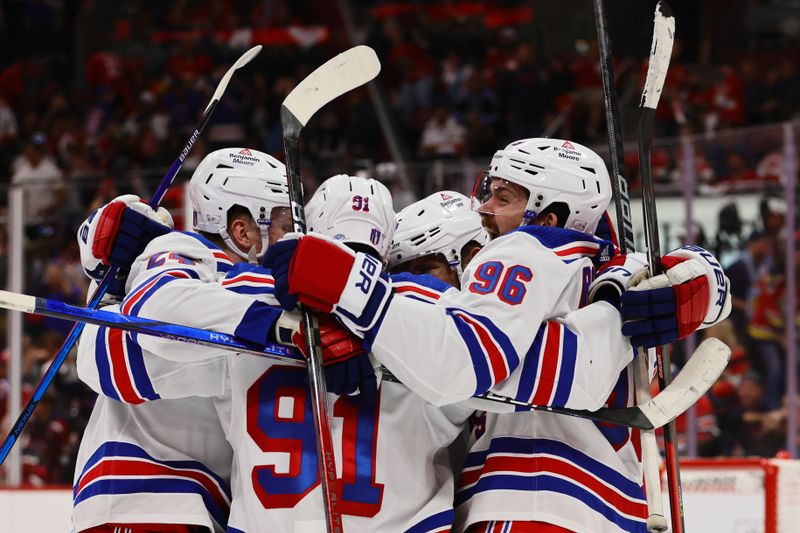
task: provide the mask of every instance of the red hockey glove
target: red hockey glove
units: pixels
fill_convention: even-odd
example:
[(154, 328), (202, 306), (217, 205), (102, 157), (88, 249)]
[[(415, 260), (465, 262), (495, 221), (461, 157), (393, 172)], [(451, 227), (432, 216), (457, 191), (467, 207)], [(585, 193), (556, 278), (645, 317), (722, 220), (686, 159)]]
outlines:
[(661, 260), (665, 270), (663, 274), (645, 280), (621, 295), (621, 312), (624, 323), (622, 330), (623, 334), (630, 337), (632, 346), (654, 347), (687, 337), (700, 327), (709, 311), (710, 293), (707, 271), (699, 260), (665, 255)]
[[(363, 333), (376, 325), (391, 295), (389, 278), (382, 271), (382, 265), (379, 260), (365, 253), (355, 253), (341, 243), (317, 234), (310, 234), (300, 237), (290, 259), (288, 254), (282, 253), (265, 259), (265, 265), (272, 269), (276, 282), (275, 292), (285, 291), (288, 295), (295, 294), (301, 303), (324, 313), (332, 313), (344, 323), (352, 332)], [(290, 261), (287, 276), (282, 275), (286, 261)]]
[[(330, 316), (319, 316), (320, 342), (328, 391), (335, 394), (351, 394), (358, 390), (364, 399), (374, 403), (377, 393), (377, 381), (373, 367), (362, 340), (351, 333)], [(287, 340), (291, 338), (291, 343), (299, 348), (307, 358), (308, 352), (305, 341), (305, 330), (299, 313), (288, 313), (284, 312), (276, 325), (276, 336), (280, 342), (288, 344)]]

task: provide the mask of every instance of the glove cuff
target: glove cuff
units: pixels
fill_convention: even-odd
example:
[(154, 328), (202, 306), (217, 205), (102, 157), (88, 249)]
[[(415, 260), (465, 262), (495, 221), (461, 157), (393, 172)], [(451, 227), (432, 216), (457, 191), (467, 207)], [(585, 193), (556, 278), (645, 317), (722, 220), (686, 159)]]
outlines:
[(274, 336), (276, 341), (284, 345), (295, 346), (292, 340), (295, 333), (300, 331), (302, 319), (302, 314), (294, 310), (293, 312), (285, 311), (280, 314), (274, 328)]
[(667, 256), (691, 259), (695, 259), (704, 269), (709, 288), (709, 306), (700, 328), (708, 327), (719, 322), (728, 316), (731, 310), (730, 291), (730, 283), (717, 259), (708, 251), (696, 245), (687, 245), (670, 252)]

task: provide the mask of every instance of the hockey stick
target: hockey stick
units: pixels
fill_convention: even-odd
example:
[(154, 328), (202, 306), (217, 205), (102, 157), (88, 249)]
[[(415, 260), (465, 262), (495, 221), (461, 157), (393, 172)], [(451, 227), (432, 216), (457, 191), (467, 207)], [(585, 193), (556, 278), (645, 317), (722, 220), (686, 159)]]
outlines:
[[(640, 115), (638, 125), (638, 135), (639, 163), (643, 194), (642, 198), (645, 235), (648, 261), (652, 275), (661, 274), (660, 250), (651, 157), (655, 113), (663, 88), (671, 57), (674, 39), (675, 21), (669, 6), (661, 1), (656, 5), (653, 38), (647, 74), (640, 104)], [(675, 424), (671, 422), (664, 427), (665, 469), (667, 473), (667, 483), (673, 533), (684, 533), (684, 517)], [(656, 349), (657, 372), (660, 390), (664, 390), (671, 382), (671, 365), (668, 345)]]
[[(262, 46), (258, 45), (244, 53), (225, 74), (219, 83), (210, 101), (205, 109), (198, 125), (183, 147), (180, 153), (165, 175), (149, 203), (152, 208), (156, 208), (161, 202), (168, 189), (171, 185), (198, 138), (213, 114), (235, 71), (250, 62), (261, 50)], [(0, 466), (4, 462), (41, 399), (52, 382), (77, 341), (84, 327), (83, 323), (77, 322), (73, 326), (35, 390), (31, 398), (0, 447)], [(91, 308), (96, 308), (105, 294), (111, 281), (115, 278), (119, 270), (113, 264), (108, 270), (92, 295), (88, 305)]]
[[(302, 184), (299, 165), (300, 136), (303, 128), (317, 111), (335, 98), (364, 84), (376, 77), (380, 70), (380, 63), (374, 50), (366, 46), (358, 46), (338, 55), (316, 69), (286, 96), (281, 108), (281, 120), (289, 188), (290, 202), (294, 232), (306, 233)], [(323, 374), (318, 323), (315, 317), (306, 309), (302, 309), (305, 343), (310, 349), (308, 364), (309, 383), (311, 394), (322, 492), (325, 505), (326, 524), (328, 532), (342, 532), (343, 527), (336, 488), (336, 469), (327, 403), (327, 392)]]
[[(259, 345), (232, 335), (107, 311), (75, 306), (52, 300), (4, 291), (0, 291), (0, 308), (109, 327), (180, 342), (213, 347), (223, 350), (269, 358), (292, 366), (306, 366), (305, 358), (296, 350), (279, 344)], [(643, 429), (651, 429), (662, 426), (679, 415), (700, 398), (724, 371), (730, 356), (729, 348), (715, 339), (710, 339), (697, 349), (674, 382), (649, 402), (636, 406), (617, 409), (603, 408), (593, 412), (556, 407), (535, 405), (491, 393), (477, 397), (488, 401), (571, 416)], [(382, 375), (385, 381), (399, 382), (385, 368)]]
[[(609, 39), (604, 10), (603, 0), (594, 0), (594, 7), (599, 46), (600, 71), (603, 87), (610, 161), (614, 178), (612, 181), (616, 211), (616, 217), (620, 233), (619, 238), (620, 251), (624, 254), (635, 250), (630, 201), (626, 179), (623, 174), (624, 164), (624, 150), (620, 126)], [(667, 530), (667, 521), (664, 514), (662, 492), (659, 467), (661, 459), (654, 431), (640, 431), (640, 437), (643, 472), (648, 512), (647, 527), (649, 531), (663, 532)], [(634, 389), (637, 404), (646, 404), (650, 399), (650, 374), (646, 351), (640, 350), (639, 355), (628, 367), (634, 379)]]

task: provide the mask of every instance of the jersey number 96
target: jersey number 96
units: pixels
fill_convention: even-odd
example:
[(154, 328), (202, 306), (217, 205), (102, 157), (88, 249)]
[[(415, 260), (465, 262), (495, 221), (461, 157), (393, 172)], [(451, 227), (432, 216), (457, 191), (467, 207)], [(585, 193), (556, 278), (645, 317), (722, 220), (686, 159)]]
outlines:
[(533, 279), (532, 271), (527, 267), (520, 265), (514, 265), (507, 268), (499, 261), (489, 261), (480, 265), (476, 270), (474, 276), (475, 281), (469, 284), (469, 290), (474, 293), (482, 295), (488, 295), (496, 292), (498, 296), (502, 301), (511, 305), (517, 305), (521, 303), (527, 291), (525, 283)]

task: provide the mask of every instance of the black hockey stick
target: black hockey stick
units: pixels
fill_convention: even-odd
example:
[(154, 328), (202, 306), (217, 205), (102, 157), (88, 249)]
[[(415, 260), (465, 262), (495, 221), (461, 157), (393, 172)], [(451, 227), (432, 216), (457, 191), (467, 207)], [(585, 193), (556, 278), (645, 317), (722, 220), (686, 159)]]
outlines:
[[(249, 63), (261, 51), (262, 46), (258, 45), (245, 52), (230, 68), (219, 82), (213, 95), (202, 115), (197, 127), (182, 148), (178, 156), (173, 162), (148, 204), (154, 208), (158, 206), (180, 170), (184, 161), (191, 151), (196, 141), (213, 114), (235, 71)], [(77, 341), (83, 329), (83, 323), (77, 322), (72, 328), (56, 354), (29, 401), (0, 447), (0, 466), (4, 462), (39, 402), (52, 382)], [(110, 283), (119, 271), (113, 264), (108, 270), (92, 295), (88, 306), (95, 308), (99, 305)]]
[[(620, 250), (623, 254), (635, 251), (631, 208), (627, 181), (624, 175), (624, 149), (620, 127), (611, 53), (603, 0), (594, 0), (595, 17), (599, 46), (600, 70), (603, 88), (610, 160), (613, 177), (612, 182), (619, 235)], [(662, 532), (667, 530), (667, 522), (664, 512), (659, 468), (661, 460), (655, 433), (651, 431), (641, 431), (640, 438), (648, 513), (647, 524), (648, 531)], [(640, 350), (638, 356), (628, 367), (634, 379), (636, 404), (645, 404), (651, 399), (650, 390), (650, 374), (646, 350)]]
[[(300, 135), (308, 120), (324, 105), (341, 95), (372, 80), (380, 72), (380, 63), (374, 50), (366, 46), (357, 46), (333, 58), (318, 68), (306, 78), (286, 97), (281, 108), (281, 117), (292, 217), (295, 232), (306, 233), (306, 226), (299, 162)], [(311, 352), (308, 361), (309, 382), (312, 398), (312, 410), (315, 421), (315, 432), (327, 528), (329, 532), (343, 532), (341, 513), (338, 509), (338, 496), (336, 492), (336, 470), (327, 405), (326, 385), (323, 376), (318, 324), (316, 319), (307, 309), (302, 309), (305, 342)]]
[[(280, 344), (258, 345), (233, 335), (113, 312), (75, 306), (61, 302), (0, 290), (0, 308), (120, 329), (146, 335), (192, 344), (216, 347), (227, 351), (269, 358), (292, 366), (306, 366), (305, 358), (296, 350)], [(613, 423), (640, 429), (653, 429), (662, 426), (679, 415), (700, 398), (720, 376), (726, 367), (730, 356), (729, 348), (715, 339), (710, 339), (699, 346), (674, 382), (653, 399), (640, 405), (620, 409), (604, 408), (592, 412), (558, 407), (536, 405), (491, 393), (477, 397), (483, 400), (609, 423)], [(385, 368), (382, 375), (384, 380), (398, 382)]]
[[(642, 202), (647, 253), (651, 274), (655, 276), (662, 272), (660, 260), (661, 253), (659, 240), (651, 157), (655, 113), (663, 88), (671, 57), (674, 40), (675, 19), (668, 5), (661, 1), (656, 5), (653, 38), (646, 80), (641, 99), (638, 132), (639, 161), (643, 195)], [(684, 517), (675, 424), (671, 421), (664, 428), (665, 465), (673, 533), (684, 533)], [(657, 372), (660, 390), (664, 390), (672, 382), (669, 346), (656, 347)]]

